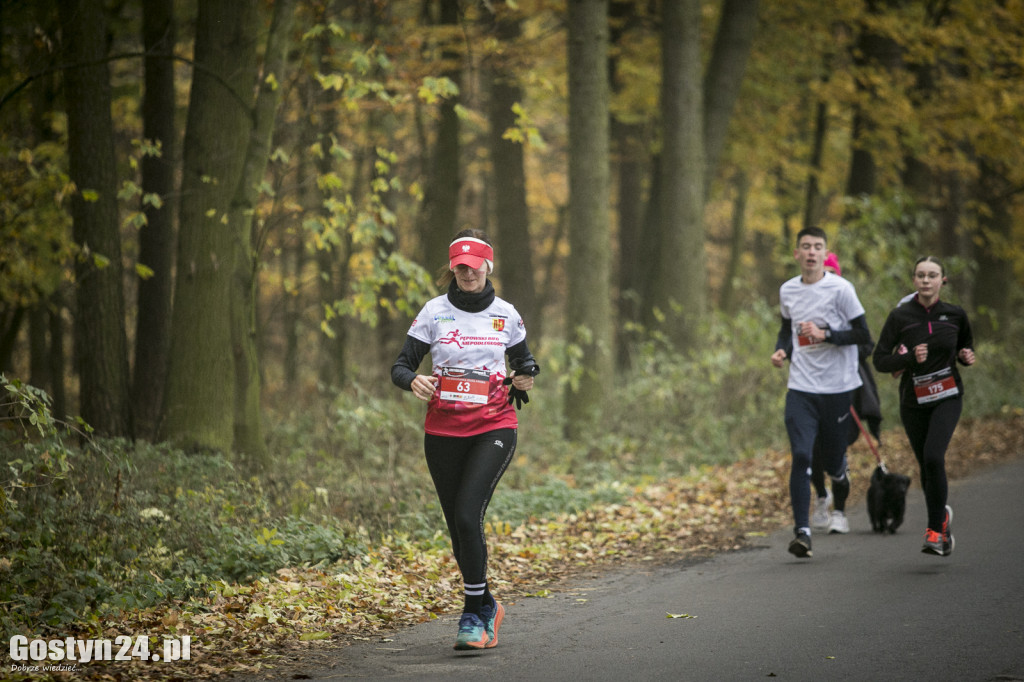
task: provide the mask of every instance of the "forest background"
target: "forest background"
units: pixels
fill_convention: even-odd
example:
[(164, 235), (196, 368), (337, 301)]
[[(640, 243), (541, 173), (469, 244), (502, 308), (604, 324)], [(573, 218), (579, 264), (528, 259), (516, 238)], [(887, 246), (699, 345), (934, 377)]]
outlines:
[[(805, 225), (822, 225), (865, 306), (875, 336), (893, 304), (909, 291), (912, 261), (925, 253), (943, 257), (951, 280), (945, 296), (970, 311), (980, 362), (968, 372), (967, 420), (1019, 411), (1024, 263), (1024, 4), (1018, 1), (598, 0), (190, 0), (6, 0), (0, 4), (0, 362), (3, 373), (0, 620), (5, 633), (48, 632), (113, 611), (195, 596), (292, 566), (324, 566), (352, 560), (387, 537), (442, 546), (440, 517), (421, 455), (422, 405), (390, 385), (389, 371), (413, 315), (437, 291), (432, 282), (456, 230), (484, 228), (496, 241), (495, 287), (522, 312), (543, 372), (521, 416), (521, 447), (489, 514), (507, 525), (622, 500), (631, 486), (687, 474), (706, 465), (758, 458), (786, 443), (781, 416), (786, 374), (769, 366), (778, 326), (777, 286), (795, 273), (794, 234)], [(893, 382), (881, 381), (887, 426), (898, 426)]]

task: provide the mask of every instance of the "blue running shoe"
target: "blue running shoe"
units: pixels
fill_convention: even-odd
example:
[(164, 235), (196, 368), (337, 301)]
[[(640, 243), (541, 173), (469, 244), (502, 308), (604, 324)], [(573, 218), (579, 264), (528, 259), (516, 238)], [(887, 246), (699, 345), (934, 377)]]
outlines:
[(458, 633), (454, 649), (459, 650), (463, 650), (482, 649), (488, 644), (489, 640), (488, 634), (484, 623), (478, 615), (474, 613), (463, 613), (460, 620)]

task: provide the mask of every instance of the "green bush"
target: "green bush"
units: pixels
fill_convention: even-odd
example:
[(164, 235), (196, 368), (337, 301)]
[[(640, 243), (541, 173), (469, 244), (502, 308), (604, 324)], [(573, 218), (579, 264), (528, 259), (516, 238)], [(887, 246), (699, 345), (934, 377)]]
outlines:
[[(365, 536), (321, 510), (316, 518), (276, 513), (258, 480), (242, 478), (222, 455), (188, 454), (162, 446), (112, 441), (92, 441), (88, 446), (69, 452), (70, 475), (43, 485), (22, 485), (12, 491), (11, 503), (5, 507), (0, 534), (0, 624), (5, 632), (32, 632), (114, 609), (143, 607), (171, 598), (178, 599), (203, 594), (214, 580), (245, 581), (287, 566), (324, 565), (365, 552)], [(9, 467), (16, 449), (4, 448), (4, 465)], [(33, 450), (45, 446), (42, 442), (31, 444)], [(22, 458), (29, 444), (21, 444)]]

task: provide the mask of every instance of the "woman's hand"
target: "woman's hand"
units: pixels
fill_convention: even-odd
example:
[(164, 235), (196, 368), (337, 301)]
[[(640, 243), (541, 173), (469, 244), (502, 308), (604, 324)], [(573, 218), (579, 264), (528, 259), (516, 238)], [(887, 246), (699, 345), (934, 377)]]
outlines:
[(920, 344), (914, 347), (913, 351), (915, 355), (915, 359), (918, 364), (924, 363), (927, 358), (928, 354), (928, 348), (927, 344)]
[(421, 400), (425, 401), (429, 401), (434, 394), (438, 381), (437, 377), (421, 375), (416, 375), (411, 384), (411, 389), (414, 395)]
[(975, 354), (973, 350), (969, 348), (963, 348), (958, 352), (958, 357), (964, 365), (971, 366), (975, 361)]
[(534, 376), (515, 374), (512, 378), (512, 386), (517, 389), (524, 391), (528, 391), (532, 389), (534, 384)]

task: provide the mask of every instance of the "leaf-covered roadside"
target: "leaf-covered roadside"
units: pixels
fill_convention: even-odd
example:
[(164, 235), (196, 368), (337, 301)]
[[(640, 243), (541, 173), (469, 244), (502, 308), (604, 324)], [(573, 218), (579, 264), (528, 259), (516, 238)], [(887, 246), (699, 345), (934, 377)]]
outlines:
[[(206, 598), (108, 618), (73, 634), (80, 637), (152, 636), (154, 651), (161, 636), (192, 637), (191, 661), (175, 663), (135, 662), (90, 663), (59, 679), (92, 679), (113, 680), (211, 678), (230, 673), (249, 674), (286, 669), (295, 658), (343, 646), (355, 640), (386, 637), (389, 631), (455, 612), (461, 605), (461, 584), (445, 538), (439, 534), (429, 543), (414, 543), (406, 537), (392, 536), (358, 559), (325, 570), (289, 569), (246, 585), (222, 584)], [(488, 525), (491, 552), (490, 573), (495, 593), (505, 600), (542, 595), (583, 568), (642, 560), (664, 561), (736, 549), (788, 523), (788, 452), (771, 452), (730, 465), (693, 470), (689, 476), (638, 484), (627, 501), (553, 519), (538, 519), (514, 528), (494, 518)], [(963, 422), (957, 431), (946, 463), (951, 478), (961, 478), (979, 469), (1024, 454), (1024, 414), (1007, 414), (1005, 418)], [(900, 430), (885, 432), (882, 453), (890, 469), (913, 475), (912, 495), (920, 495), (916, 464)], [(854, 504), (861, 504), (875, 460), (862, 438), (849, 450)], [(908, 519), (903, 532), (915, 532), (919, 519)]]

